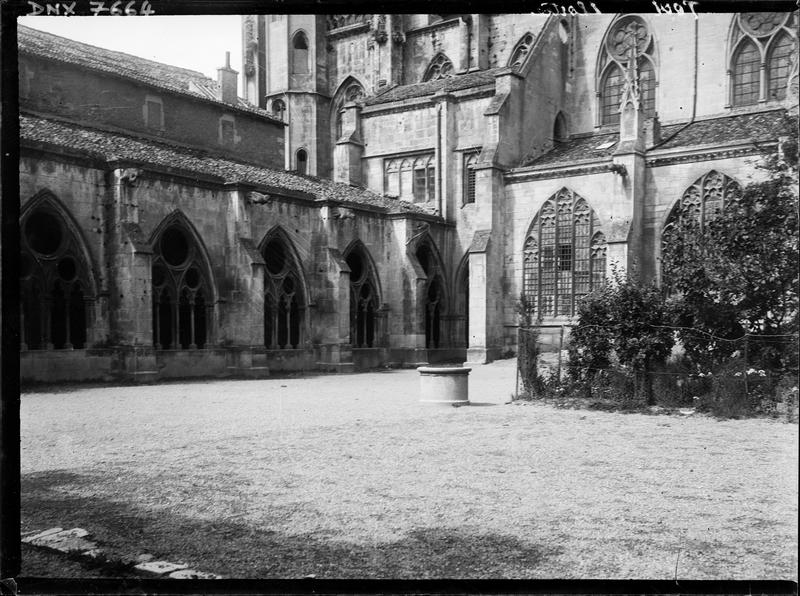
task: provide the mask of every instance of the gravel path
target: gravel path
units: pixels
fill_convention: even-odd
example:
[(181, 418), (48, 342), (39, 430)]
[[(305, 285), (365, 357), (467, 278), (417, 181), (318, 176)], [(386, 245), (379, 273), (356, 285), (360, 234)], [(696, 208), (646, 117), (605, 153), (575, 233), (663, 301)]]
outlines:
[(91, 388), (22, 395), (23, 530), (79, 525), (119, 551), (149, 552), (230, 577), (367, 577), (674, 578), (676, 563), (678, 579), (797, 579), (798, 426), (769, 420), (718, 421), (704, 416), (656, 416), (559, 409), (542, 404), (506, 404), (514, 390), (514, 360), (474, 368), (470, 381), (472, 407), (450, 408), (418, 404), (418, 373), (406, 370), (349, 375), (246, 381), (220, 381), (136, 387)]

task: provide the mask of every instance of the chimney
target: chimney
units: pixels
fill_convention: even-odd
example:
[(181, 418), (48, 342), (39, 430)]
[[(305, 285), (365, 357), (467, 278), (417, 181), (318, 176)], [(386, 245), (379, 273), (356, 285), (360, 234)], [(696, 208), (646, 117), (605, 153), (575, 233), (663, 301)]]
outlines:
[(219, 92), (218, 99), (226, 103), (237, 104), (238, 94), (237, 82), (238, 72), (230, 68), (230, 52), (226, 52), (226, 59), (225, 66), (217, 69), (218, 76)]

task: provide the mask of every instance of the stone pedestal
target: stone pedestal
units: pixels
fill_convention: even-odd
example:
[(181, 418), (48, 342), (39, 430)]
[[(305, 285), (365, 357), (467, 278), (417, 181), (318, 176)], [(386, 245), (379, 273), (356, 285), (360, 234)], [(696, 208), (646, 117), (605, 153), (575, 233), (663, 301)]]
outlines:
[(468, 375), (472, 369), (461, 367), (436, 367), (422, 366), (417, 369), (420, 374), (420, 402), (422, 403), (457, 406), (464, 405), (469, 405), (468, 392)]

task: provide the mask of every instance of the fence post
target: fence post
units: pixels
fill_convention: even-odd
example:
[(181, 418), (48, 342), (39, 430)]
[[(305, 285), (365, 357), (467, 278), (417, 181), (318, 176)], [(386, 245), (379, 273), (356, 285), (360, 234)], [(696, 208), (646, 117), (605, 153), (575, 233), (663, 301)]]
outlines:
[(522, 349), (522, 342), (521, 344), (522, 336), (522, 331), (521, 327), (518, 327), (517, 334), (517, 346), (518, 352), (516, 369), (515, 390), (514, 399), (517, 400), (519, 399), (519, 387), (520, 365), (520, 360)]
[(748, 371), (748, 334), (745, 334), (744, 339), (744, 346), (743, 350), (744, 354), (744, 360), (743, 371), (744, 379), (745, 395), (749, 397), (749, 387), (747, 369)]
[(560, 330), (560, 337), (558, 355), (557, 376), (557, 380), (560, 385), (561, 381), (562, 357), (564, 334), (564, 325), (561, 325)]

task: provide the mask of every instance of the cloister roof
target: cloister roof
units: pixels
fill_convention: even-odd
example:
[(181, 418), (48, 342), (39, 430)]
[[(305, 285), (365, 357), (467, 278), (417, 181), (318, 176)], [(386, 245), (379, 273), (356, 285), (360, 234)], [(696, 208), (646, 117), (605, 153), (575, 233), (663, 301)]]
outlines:
[(494, 69), (482, 70), (460, 75), (429, 81), (392, 87), (375, 95), (365, 99), (365, 105), (374, 105), (432, 95), (440, 91), (449, 92), (462, 90), (485, 85), (495, 85), (495, 74), (504, 69), (499, 67)]
[(218, 96), (219, 86), (218, 82), (197, 71), (165, 64), (125, 53), (106, 49), (19, 25), (18, 30), (18, 49), (21, 55), (27, 54), (123, 77), (157, 88), (217, 103), (233, 109), (241, 110), (274, 119), (273, 115), (268, 112), (250, 104), (242, 98), (238, 98), (236, 105), (221, 101)]
[(432, 209), (424, 206), (377, 194), (369, 190), (310, 176), (238, 162), (202, 151), (121, 133), (102, 130), (62, 121), (23, 114), (20, 118), (20, 142), (22, 147), (39, 148), (62, 148), (79, 152), (83, 155), (105, 161), (126, 160), (141, 164), (217, 177), (221, 183), (241, 182), (307, 193), (315, 200), (328, 201), (367, 207), (386, 213), (405, 213), (432, 214)]

